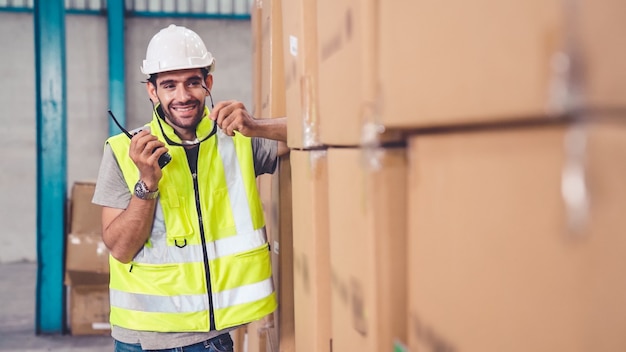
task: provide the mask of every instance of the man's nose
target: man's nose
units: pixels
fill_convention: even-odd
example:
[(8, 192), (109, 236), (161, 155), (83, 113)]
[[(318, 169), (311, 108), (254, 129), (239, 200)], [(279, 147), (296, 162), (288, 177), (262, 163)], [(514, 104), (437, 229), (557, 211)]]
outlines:
[(191, 95), (189, 89), (184, 85), (178, 85), (175, 92), (175, 97), (177, 100), (184, 101), (188, 100), (188, 99)]

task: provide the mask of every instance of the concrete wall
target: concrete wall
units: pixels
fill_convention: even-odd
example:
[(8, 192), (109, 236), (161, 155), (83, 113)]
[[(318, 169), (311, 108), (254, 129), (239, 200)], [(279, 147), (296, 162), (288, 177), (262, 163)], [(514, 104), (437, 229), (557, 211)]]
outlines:
[[(0, 262), (36, 261), (36, 203), (37, 199), (35, 79), (34, 34), (32, 13), (0, 13), (0, 75), (4, 82), (0, 86), (0, 104), (1, 109), (0, 148), (4, 154), (0, 161)], [(68, 197), (73, 183), (78, 180), (96, 180), (103, 144), (108, 135), (108, 59), (106, 18), (87, 15), (67, 15), (66, 20), (67, 112), (67, 129)], [(250, 21), (209, 20), (205, 19), (127, 18), (125, 32), (127, 85), (126, 89), (127, 127), (134, 128), (149, 121), (151, 108), (139, 69), (149, 40), (159, 30), (172, 23), (186, 26), (196, 31), (216, 58), (213, 94), (214, 101), (233, 99), (243, 101), (251, 110), (251, 71), (252, 67)]]

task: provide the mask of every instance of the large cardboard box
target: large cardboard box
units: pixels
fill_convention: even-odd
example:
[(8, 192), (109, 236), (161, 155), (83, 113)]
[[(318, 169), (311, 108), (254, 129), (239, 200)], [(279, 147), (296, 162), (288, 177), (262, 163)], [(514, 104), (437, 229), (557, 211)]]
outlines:
[(276, 350), (268, 349), (268, 343), (270, 330), (274, 328), (274, 315), (270, 314), (262, 319), (252, 322), (246, 326), (247, 336), (245, 348), (240, 350), (236, 350), (236, 352), (273, 352)]
[[(459, 1), (442, 3), (438, 2), (415, 1), (394, 7), (390, 3), (379, 2), (379, 32), (381, 117), (386, 125), (403, 127), (468, 124), (480, 122), (502, 122), (524, 119), (548, 119), (572, 109), (616, 108), (626, 106), (626, 48), (622, 45), (619, 33), (626, 33), (626, 2), (620, 0), (582, 1), (540, 0), (516, 1), (480, 0), (471, 2)], [(409, 32), (411, 40), (402, 40), (402, 45), (395, 44)]]
[(262, 7), (263, 1), (259, 0), (256, 0), (252, 2), (250, 13), (251, 13), (251, 42), (252, 46), (251, 50), (252, 54), (252, 109), (250, 110), (254, 117), (261, 117), (262, 85), (262, 44)]
[(279, 158), (278, 168), (272, 178), (272, 210), (274, 222), (271, 226), (272, 232), (271, 236), (272, 240), (271, 253), (273, 274), (278, 301), (278, 307), (274, 314), (274, 325), (277, 336), (278, 348), (279, 352), (291, 352), (295, 351), (293, 268), (293, 233), (291, 168), (290, 155)]
[(317, 0), (290, 0), (282, 2), (282, 14), (286, 102), (286, 113), (288, 120), (288, 139), (287, 143), (290, 148), (306, 149), (321, 145), (318, 135), (317, 74), (317, 29), (316, 12)]
[(109, 252), (102, 239), (101, 208), (91, 202), (95, 188), (95, 183), (88, 181), (77, 181), (72, 187), (69, 205), (70, 210), (68, 219), (69, 227), (66, 237), (65, 268), (64, 283), (68, 288), (68, 316), (69, 328), (72, 335), (110, 335), (109, 316), (110, 311), (108, 286), (109, 280)]
[(319, 101), (320, 139), (324, 144), (353, 145), (371, 138), (372, 131), (385, 130), (442, 127), (462, 125), (550, 119), (581, 107), (588, 109), (609, 109), (626, 107), (626, 47), (622, 45), (620, 33), (626, 33), (626, 2), (619, 0), (589, 1), (534, 0), (526, 1), (504, 1), (492, 0), (440, 2), (432, 1), (414, 1), (398, 4), (392, 1), (358, 0), (318, 0)]
[[(394, 140), (396, 136), (387, 137), (379, 133), (375, 112), (375, 103), (378, 98), (376, 90), (376, 57), (375, 52), (376, 20), (376, 9), (374, 0), (317, 0), (318, 79), (319, 139), (322, 144), (332, 146), (356, 146), (373, 142), (377, 139)], [(405, 7), (394, 5), (388, 2), (390, 6)]]
[(374, 150), (358, 148), (329, 148), (328, 154), (330, 266), (331, 270), (331, 301), (332, 351), (388, 351), (393, 349), (395, 339), (402, 340), (406, 337), (406, 321), (398, 317), (406, 316), (406, 216), (406, 157), (405, 148), (389, 148)]
[(111, 332), (109, 321), (110, 308), (109, 297), (109, 290), (107, 284), (101, 285), (76, 285), (70, 287), (70, 312), (69, 316), (70, 328), (71, 335), (109, 335)]
[(280, 346), (278, 332), (277, 328), (273, 326), (274, 327), (269, 327), (266, 331), (266, 335), (265, 339), (266, 345), (266, 351), (269, 352), (278, 352), (285, 349), (281, 349)]
[(108, 284), (109, 280), (109, 251), (106, 247), (100, 235), (88, 234), (77, 234), (71, 233), (67, 235), (66, 246), (65, 275), (65, 284), (69, 286), (83, 284)]
[(71, 193), (69, 219), (70, 227), (66, 236), (65, 279), (65, 285), (94, 284), (107, 284), (109, 271), (109, 252), (102, 239), (101, 207), (91, 203), (95, 189), (95, 183), (88, 181), (78, 181), (73, 184)]
[(233, 350), (237, 352), (243, 351), (247, 348), (246, 346), (246, 342), (247, 326), (242, 326), (230, 332), (231, 337), (233, 340)]
[(274, 174), (264, 174), (257, 177), (257, 187), (259, 192), (259, 196), (262, 204), (267, 238), (271, 248), (273, 245), (273, 241), (272, 234), (277, 233), (273, 228), (274, 224), (278, 224), (277, 215), (275, 212), (272, 205), (273, 189), (273, 182)]
[(297, 352), (317, 352), (330, 351), (331, 347), (330, 256), (328, 185), (328, 161), (326, 150), (297, 151), (293, 149), (290, 153), (292, 172), (293, 247), (295, 344)]
[(70, 202), (70, 217), (68, 233), (102, 235), (101, 207), (92, 203), (92, 200), (95, 189), (95, 182), (87, 181), (77, 181), (72, 186)]
[(268, 118), (285, 117), (286, 113), (284, 68), (282, 19), (281, 0), (256, 0), (261, 8), (261, 72), (260, 76), (261, 82), (261, 112), (259, 117)]
[(626, 262), (626, 182), (626, 128), (623, 123), (608, 123), (581, 125), (568, 125), (415, 136), (410, 139), (409, 160), (409, 317), (409, 347), (411, 351), (617, 351), (626, 350), (626, 340), (621, 327), (626, 324), (626, 276), (622, 275)]
[[(264, 208), (267, 232), (271, 250), (272, 270), (273, 281), (278, 301), (278, 308), (271, 317), (272, 333), (276, 335), (276, 344), (280, 351), (286, 352), (294, 350), (294, 314), (293, 273), (292, 199), (291, 166), (290, 155), (280, 157), (276, 172), (270, 175), (262, 175), (257, 179), (261, 198)], [(259, 342), (265, 347), (265, 340)], [(256, 334), (248, 330), (248, 334)]]

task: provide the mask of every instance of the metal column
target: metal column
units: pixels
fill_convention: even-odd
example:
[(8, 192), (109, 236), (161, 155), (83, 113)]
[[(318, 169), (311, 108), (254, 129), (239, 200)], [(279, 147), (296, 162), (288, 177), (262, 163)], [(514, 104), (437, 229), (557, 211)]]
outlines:
[[(126, 126), (125, 89), (125, 61), (124, 20), (125, 4), (124, 0), (107, 0), (108, 40), (109, 78), (109, 107), (116, 117), (122, 126)], [(114, 135), (120, 132), (119, 128), (109, 118), (109, 135)]]
[(36, 80), (37, 144), (37, 262), (38, 266), (36, 296), (36, 334), (64, 333), (65, 324), (65, 290), (63, 282), (65, 249), (65, 224), (67, 191), (66, 126), (66, 73), (65, 50), (65, 17), (63, 0), (34, 1), (34, 25)]

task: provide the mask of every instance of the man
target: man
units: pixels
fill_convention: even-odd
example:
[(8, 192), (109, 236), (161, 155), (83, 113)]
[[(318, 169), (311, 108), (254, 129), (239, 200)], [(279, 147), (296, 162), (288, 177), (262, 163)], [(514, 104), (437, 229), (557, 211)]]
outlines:
[(102, 206), (103, 240), (110, 251), (110, 319), (116, 351), (160, 350), (165, 351), (232, 351), (233, 343), (228, 331), (272, 313), (277, 305), (271, 277), (270, 254), (265, 233), (263, 214), (255, 179), (258, 174), (274, 172), (278, 156), (286, 152), (286, 119), (254, 119), (241, 102), (233, 101), (219, 102), (210, 112), (204, 103), (212, 90), (215, 61), (199, 36), (187, 28), (171, 25), (159, 32), (151, 39), (141, 71), (148, 76), (146, 88), (153, 105), (152, 119), (147, 125), (128, 134), (120, 134), (107, 139), (97, 181), (93, 202)]

